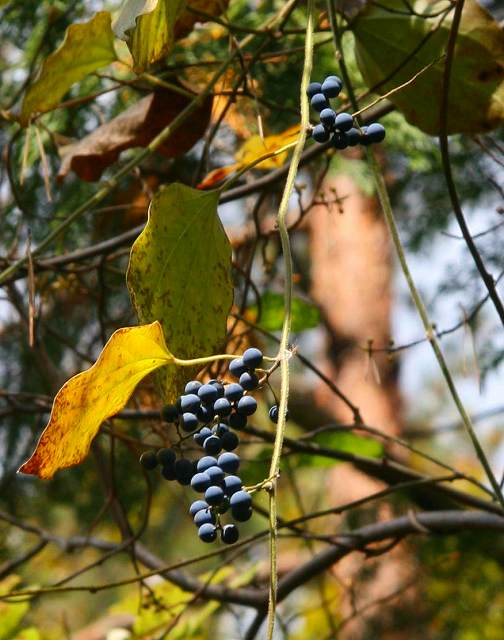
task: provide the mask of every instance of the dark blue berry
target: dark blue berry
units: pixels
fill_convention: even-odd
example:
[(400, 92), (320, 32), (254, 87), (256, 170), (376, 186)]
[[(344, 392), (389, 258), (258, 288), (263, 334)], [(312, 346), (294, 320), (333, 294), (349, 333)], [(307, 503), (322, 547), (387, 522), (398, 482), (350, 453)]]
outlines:
[(230, 504), (232, 509), (237, 509), (239, 510), (251, 507), (252, 503), (252, 499), (250, 494), (247, 491), (241, 490), (234, 493), (233, 494), (230, 499)]
[(224, 471), (231, 474), (235, 473), (239, 469), (240, 460), (239, 456), (233, 453), (229, 452), (223, 452), (219, 457), (217, 461), (218, 466)]
[(212, 483), (211, 479), (207, 472), (199, 472), (194, 475), (191, 480), (191, 487), (196, 491), (201, 493), (205, 491)]
[(198, 531), (198, 535), (200, 539), (204, 542), (209, 543), (213, 542), (216, 538), (217, 534), (217, 530), (215, 526), (209, 523), (205, 523), (199, 527)]
[(229, 367), (229, 372), (233, 377), (238, 378), (245, 372), (247, 371), (247, 367), (244, 364), (242, 358), (236, 358), (231, 361)]
[(198, 390), (202, 385), (202, 383), (196, 380), (195, 380), (188, 382), (185, 387), (184, 392), (186, 394), (197, 394)]
[(218, 464), (218, 462), (216, 458), (211, 456), (205, 456), (199, 460), (197, 464), (197, 471), (199, 472), (203, 472), (207, 470), (209, 468), (213, 466)]
[(320, 112), (324, 109), (329, 108), (330, 106), (328, 101), (323, 93), (316, 93), (311, 99), (310, 104), (316, 111)]
[(221, 503), (217, 506), (217, 512), (220, 514), (226, 513), (229, 508), (230, 504), (229, 503), (229, 499), (226, 495)]
[(336, 114), (334, 110), (330, 108), (328, 108), (321, 111), (320, 116), (320, 120), (323, 125), (329, 129), (330, 129), (334, 126), (336, 119)]
[(213, 408), (209, 405), (201, 404), (196, 413), (198, 420), (204, 424), (209, 424), (213, 419), (214, 415)]
[(213, 409), (216, 414), (222, 417), (228, 416), (231, 412), (232, 408), (230, 401), (227, 398), (223, 397), (215, 401)]
[(213, 429), (213, 433), (218, 436), (221, 437), (230, 430), (228, 426), (227, 425), (223, 423), (218, 423)]
[(168, 404), (162, 407), (161, 416), (164, 421), (169, 423), (173, 423), (178, 419), (179, 413), (177, 406), (173, 404)]
[(263, 361), (263, 353), (258, 349), (253, 347), (248, 349), (242, 354), (242, 359), (245, 366), (251, 369), (256, 369), (254, 368), (260, 367)]
[(204, 509), (208, 509), (209, 506), (205, 501), (201, 500), (195, 500), (191, 505), (189, 511), (190, 515), (194, 517), (196, 513)]
[(310, 99), (316, 94), (321, 92), (322, 85), (318, 82), (313, 82), (309, 84), (307, 88), (306, 93), (309, 99)]
[(208, 437), (212, 435), (212, 431), (211, 429), (207, 427), (203, 427), (199, 432), (194, 434), (193, 437), (194, 440), (198, 445), (203, 446), (204, 442)]
[(225, 388), (224, 393), (224, 397), (228, 399), (231, 403), (239, 400), (242, 396), (244, 392), (243, 388), (240, 384), (236, 383), (229, 383)]
[(197, 410), (200, 406), (200, 398), (195, 394), (189, 394), (181, 396), (180, 406), (182, 413), (189, 412), (195, 414)]
[(221, 441), (222, 449), (228, 451), (232, 451), (237, 448), (239, 443), (239, 439), (237, 435), (233, 432), (229, 431), (230, 432), (224, 433), (221, 437)]
[(324, 143), (328, 141), (330, 137), (330, 132), (322, 124), (318, 124), (314, 126), (312, 132), (312, 136), (315, 141), (319, 143)]
[(257, 403), (255, 399), (251, 396), (245, 396), (240, 399), (237, 405), (236, 409), (238, 413), (248, 416), (252, 415), (257, 409)]
[(373, 143), (378, 143), (384, 140), (386, 134), (385, 129), (381, 124), (377, 123), (371, 123), (367, 128), (366, 134), (369, 140)]
[[(270, 420), (276, 424), (278, 422), (279, 412), (279, 408), (277, 405), (273, 405), (270, 409), (269, 412), (269, 416)], [(285, 419), (288, 420), (289, 415), (287, 410), (286, 412)]]
[(207, 508), (201, 509), (194, 515), (193, 520), (194, 524), (198, 527), (206, 523), (215, 524), (216, 519), (214, 513), (209, 509), (207, 504)]
[(140, 464), (147, 470), (151, 470), (155, 469), (158, 463), (158, 460), (155, 452), (151, 450), (142, 453), (139, 459)]
[(352, 115), (348, 113), (342, 112), (337, 115), (335, 120), (335, 124), (336, 128), (343, 132), (349, 131), (353, 126), (353, 119)]
[(242, 480), (237, 476), (233, 475), (229, 475), (224, 478), (224, 490), (227, 495), (230, 496), (237, 492), (241, 490), (242, 486)]
[(343, 86), (343, 83), (339, 77), (332, 75), (334, 76), (328, 76), (323, 82), (321, 86), (321, 91), (327, 99), (337, 97), (341, 91)]
[(176, 458), (176, 454), (174, 450), (169, 448), (162, 448), (157, 451), (157, 459), (160, 464), (164, 466), (167, 465), (174, 465)]
[(236, 429), (241, 429), (245, 427), (247, 423), (247, 416), (237, 413), (232, 413), (229, 417), (228, 421), (230, 426)]
[(198, 426), (198, 421), (197, 416), (192, 413), (186, 412), (182, 414), (181, 422), (181, 426), (184, 431), (189, 432), (194, 431)]
[(184, 459), (180, 459), (175, 462), (174, 467), (176, 480), (183, 485), (189, 485), (194, 474), (194, 469), (193, 464), (190, 460)]
[(240, 522), (244, 522), (250, 519), (252, 515), (253, 511), (251, 507), (246, 508), (231, 508), (231, 512), (234, 519)]
[(176, 479), (175, 464), (170, 464), (172, 465), (164, 465), (162, 468), (161, 473), (163, 477), (164, 478), (171, 481)]
[(205, 492), (204, 496), (205, 500), (209, 505), (214, 506), (220, 504), (224, 498), (224, 492), (222, 488), (218, 486), (210, 486)]
[(214, 385), (210, 384), (205, 384), (200, 387), (198, 391), (198, 395), (201, 400), (206, 403), (213, 403), (218, 397), (218, 390)]
[(368, 128), (367, 126), (362, 126), (364, 127), (361, 127), (360, 139), (360, 143), (365, 146), (368, 146), (372, 144), (372, 141), (367, 134)]
[(219, 485), (223, 482), (224, 478), (224, 471), (220, 467), (215, 465), (206, 470), (205, 474), (208, 474), (212, 485)]
[(224, 396), (224, 387), (221, 383), (216, 380), (212, 380), (207, 383), (213, 386), (213, 387), (217, 389), (217, 397), (220, 398)]
[(203, 449), (204, 447), (206, 453), (210, 455), (215, 455), (220, 452), (222, 448), (221, 440), (217, 435), (212, 435), (205, 439), (203, 445)]
[(224, 526), (221, 532), (221, 540), (226, 544), (232, 544), (236, 542), (239, 538), (239, 531), (235, 524), (229, 524)]
[(249, 391), (257, 388), (259, 380), (255, 373), (246, 372), (241, 375), (239, 380), (240, 384), (244, 389)]
[(332, 145), (337, 149), (342, 150), (346, 148), (347, 148), (348, 144), (346, 134), (342, 132), (337, 131), (333, 136), (332, 139)]
[(346, 132), (346, 138), (349, 146), (355, 146), (359, 144), (360, 142), (360, 133), (358, 129), (354, 127), (353, 127)]

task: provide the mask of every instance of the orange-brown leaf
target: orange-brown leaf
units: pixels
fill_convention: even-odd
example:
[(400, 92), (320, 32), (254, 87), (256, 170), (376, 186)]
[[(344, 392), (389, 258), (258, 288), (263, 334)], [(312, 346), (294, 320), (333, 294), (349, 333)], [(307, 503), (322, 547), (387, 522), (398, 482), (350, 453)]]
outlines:
[[(72, 170), (83, 180), (90, 181), (99, 180), (104, 170), (116, 161), (122, 151), (134, 147), (146, 147), (188, 104), (191, 99), (177, 92), (163, 89), (146, 96), (115, 118), (99, 127), (92, 133), (77, 142), (64, 147), (62, 151), (62, 162), (58, 175), (60, 181)], [(177, 128), (167, 141), (158, 151), (167, 157), (175, 157), (188, 151), (201, 137), (207, 128), (211, 113), (212, 99), (210, 96), (191, 116), (191, 127)]]
[(209, 173), (198, 186), (198, 188), (207, 188), (215, 184), (234, 171), (238, 171), (249, 165), (253, 164), (264, 156), (274, 153), (253, 167), (265, 170), (281, 167), (286, 161), (288, 156), (288, 150), (281, 151), (282, 148), (294, 142), (299, 134), (300, 130), (300, 125), (293, 125), (281, 133), (262, 138), (258, 135), (251, 136), (240, 148), (235, 155), (237, 162), (214, 170)]
[(220, 182), (234, 171), (240, 165), (234, 164), (223, 167), (215, 169), (208, 173), (205, 177), (197, 186), (198, 189), (208, 189), (213, 187)]

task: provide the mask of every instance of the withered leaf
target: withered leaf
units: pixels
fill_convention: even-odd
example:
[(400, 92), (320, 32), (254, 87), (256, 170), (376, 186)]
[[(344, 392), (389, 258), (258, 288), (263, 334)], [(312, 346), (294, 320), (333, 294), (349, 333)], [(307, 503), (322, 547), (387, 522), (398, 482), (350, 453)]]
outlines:
[[(62, 160), (57, 179), (62, 181), (72, 169), (83, 180), (92, 182), (99, 180), (104, 170), (115, 162), (122, 151), (130, 148), (147, 146), (190, 102), (189, 98), (177, 92), (161, 88), (143, 98), (115, 118), (102, 125), (79, 141), (63, 147), (61, 151)], [(191, 126), (176, 129), (167, 141), (159, 148), (159, 152), (166, 157), (174, 157), (184, 154), (202, 137), (209, 123), (213, 98), (209, 96), (202, 105), (191, 116)]]

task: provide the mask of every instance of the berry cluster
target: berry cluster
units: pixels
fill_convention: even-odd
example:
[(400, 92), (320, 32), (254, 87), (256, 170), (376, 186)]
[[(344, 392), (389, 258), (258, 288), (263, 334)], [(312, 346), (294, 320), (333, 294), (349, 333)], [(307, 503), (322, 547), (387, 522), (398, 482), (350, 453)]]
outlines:
[(338, 76), (328, 76), (322, 83), (314, 82), (310, 83), (307, 89), (307, 94), (312, 107), (320, 114), (320, 124), (313, 126), (312, 136), (317, 143), (325, 143), (331, 138), (332, 145), (337, 149), (343, 149), (360, 144), (366, 146), (383, 141), (385, 137), (385, 129), (380, 123), (374, 123), (358, 128), (354, 126), (353, 118), (351, 114), (345, 112), (337, 113), (330, 106), (330, 99), (339, 96), (344, 84)]
[(186, 384), (184, 391), (175, 404), (163, 407), (162, 416), (165, 421), (176, 424), (183, 432), (192, 433), (195, 443), (204, 449), (204, 456), (195, 461), (177, 457), (175, 450), (166, 448), (144, 452), (139, 461), (149, 471), (160, 465), (162, 476), (169, 480), (176, 480), (183, 485), (190, 485), (196, 491), (204, 494), (204, 498), (191, 503), (190, 513), (198, 529), (198, 535), (203, 542), (213, 542), (219, 529), (223, 543), (232, 544), (238, 540), (239, 532), (235, 524), (221, 525), (221, 515), (230, 510), (234, 520), (241, 522), (248, 520), (252, 514), (252, 501), (250, 493), (243, 489), (243, 483), (236, 474), (240, 463), (240, 457), (233, 452), (239, 444), (238, 435), (232, 430), (246, 427), (247, 419), (257, 410), (257, 401), (248, 393), (258, 387), (259, 379), (256, 370), (262, 365), (263, 355), (259, 349), (249, 347), (241, 358), (232, 359), (229, 366), (229, 373), (239, 382), (223, 383), (217, 380), (210, 380), (206, 385), (194, 379)]

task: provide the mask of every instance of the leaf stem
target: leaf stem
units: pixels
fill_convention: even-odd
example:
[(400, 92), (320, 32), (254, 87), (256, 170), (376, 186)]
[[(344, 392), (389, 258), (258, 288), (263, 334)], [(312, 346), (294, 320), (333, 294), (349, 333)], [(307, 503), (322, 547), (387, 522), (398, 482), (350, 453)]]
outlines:
[(277, 222), (283, 253), (285, 285), (284, 294), (284, 317), (277, 359), (280, 363), (281, 377), (279, 412), (277, 428), (269, 474), (272, 479), (269, 488), (270, 563), (270, 574), (267, 639), (272, 640), (275, 622), (278, 578), (277, 573), (277, 513), (276, 494), (281, 454), (285, 429), (285, 422), (289, 390), (289, 361), (292, 354), (288, 348), (291, 325), (292, 303), (292, 274), (293, 270), (289, 236), (286, 221), (290, 200), (306, 138), (306, 134), (309, 124), (309, 105), (306, 93), (311, 74), (313, 54), (314, 8), (314, 0), (307, 0), (307, 20), (305, 42), (305, 57), (300, 92), (301, 116), (301, 125), (300, 134), (294, 149), (277, 217)]

